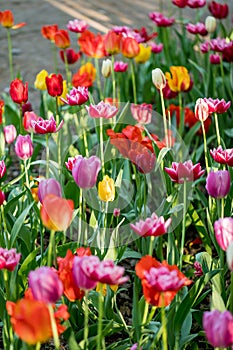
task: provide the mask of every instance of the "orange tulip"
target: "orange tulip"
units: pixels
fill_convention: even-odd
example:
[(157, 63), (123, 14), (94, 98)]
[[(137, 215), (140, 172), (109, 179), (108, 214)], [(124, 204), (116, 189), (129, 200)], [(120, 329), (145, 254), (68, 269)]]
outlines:
[(92, 86), (96, 76), (96, 69), (93, 65), (92, 63), (88, 62), (85, 65), (81, 66), (79, 70), (73, 76), (72, 81), (72, 85), (75, 87), (81, 86), (85, 87), (89, 87)]
[(0, 124), (2, 124), (2, 119), (4, 111), (4, 100), (0, 100)]
[(8, 28), (17, 29), (26, 25), (25, 21), (17, 24), (14, 24), (14, 19), (12, 11), (8, 10), (6, 10), (1, 12), (0, 13), (0, 23), (3, 27)]
[(65, 231), (69, 226), (72, 220), (73, 211), (74, 207), (74, 202), (71, 200), (67, 200), (52, 194), (48, 194), (43, 200), (43, 204), (40, 211), (41, 217), (43, 223), (48, 229), (56, 231)]
[(54, 35), (54, 41), (56, 46), (61, 49), (65, 49), (69, 47), (70, 45), (70, 41), (69, 34), (67, 30), (59, 29)]
[(171, 66), (170, 69), (171, 73), (170, 72), (166, 72), (165, 75), (166, 78), (170, 89), (175, 92), (186, 91), (190, 88), (191, 82), (191, 80), (188, 71), (185, 67), (181, 66)]
[(107, 55), (104, 45), (104, 38), (106, 37), (98, 33), (97, 35), (96, 35), (88, 30), (85, 30), (81, 35), (79, 38), (78, 43), (80, 46), (81, 51), (88, 56), (95, 58), (101, 58)]
[(122, 36), (116, 33), (112, 30), (110, 30), (106, 35), (104, 40), (104, 44), (106, 51), (110, 54), (116, 54), (120, 52), (121, 44), (121, 42)]
[(41, 33), (44, 38), (50, 40), (50, 41), (54, 41), (54, 37), (55, 33), (59, 30), (57, 24), (53, 24), (51, 25), (43, 26), (41, 29)]
[(134, 38), (129, 37), (126, 37), (122, 38), (122, 52), (123, 56), (127, 57), (128, 58), (132, 58), (136, 57), (139, 53), (140, 51), (140, 47), (138, 43)]

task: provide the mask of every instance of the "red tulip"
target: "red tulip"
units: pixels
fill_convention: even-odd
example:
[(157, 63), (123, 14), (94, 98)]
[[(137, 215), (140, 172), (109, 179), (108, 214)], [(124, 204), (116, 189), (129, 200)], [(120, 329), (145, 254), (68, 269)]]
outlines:
[(55, 45), (59, 48), (64, 49), (68, 48), (70, 45), (70, 41), (69, 34), (67, 30), (59, 29), (54, 35), (54, 41)]
[(24, 85), (23, 82), (19, 79), (17, 78), (11, 82), (10, 86), (10, 90), (9, 92), (12, 99), (15, 103), (20, 104), (24, 104), (27, 102), (28, 98), (28, 83), (27, 81)]
[(55, 33), (59, 30), (57, 24), (55, 24), (51, 25), (43, 26), (41, 29), (41, 33), (44, 38), (50, 40), (50, 41), (54, 41), (54, 37)]
[(133, 58), (139, 54), (140, 48), (138, 43), (136, 40), (136, 39), (129, 37), (126, 37), (122, 38), (122, 46), (121, 50), (123, 55), (124, 56), (128, 58)]
[(59, 96), (61, 96), (63, 92), (63, 78), (61, 74), (52, 74), (51, 76), (47, 76), (46, 79), (46, 84), (48, 92), (49, 95), (54, 97)]

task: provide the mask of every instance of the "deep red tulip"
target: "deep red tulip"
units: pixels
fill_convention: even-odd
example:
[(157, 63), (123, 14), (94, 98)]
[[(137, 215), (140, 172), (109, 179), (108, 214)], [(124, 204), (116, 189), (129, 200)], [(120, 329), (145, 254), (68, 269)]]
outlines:
[(208, 8), (211, 13), (215, 18), (219, 19), (223, 19), (227, 17), (228, 16), (229, 8), (227, 4), (222, 4), (215, 1), (211, 1), (208, 5)]
[(47, 90), (49, 95), (54, 97), (59, 96), (61, 96), (63, 92), (63, 78), (61, 74), (52, 74), (51, 76), (47, 76), (46, 78), (46, 82)]
[(60, 56), (63, 62), (65, 63), (65, 55), (67, 59), (67, 61), (68, 64), (73, 64), (77, 62), (81, 56), (81, 53), (79, 52), (75, 52), (74, 49), (70, 48), (69, 48), (65, 50), (61, 50), (60, 52)]

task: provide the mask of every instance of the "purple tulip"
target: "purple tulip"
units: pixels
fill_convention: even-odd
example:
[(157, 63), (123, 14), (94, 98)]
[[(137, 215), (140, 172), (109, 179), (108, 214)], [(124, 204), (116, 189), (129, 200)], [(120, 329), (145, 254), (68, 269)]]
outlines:
[(54, 269), (47, 266), (42, 266), (33, 271), (30, 272), (28, 277), (29, 283), (29, 287), (31, 289), (34, 299), (48, 303), (55, 303), (59, 300), (63, 293), (63, 286), (62, 282), (59, 278), (57, 273)]
[(29, 135), (24, 136), (22, 135), (18, 135), (15, 145), (15, 151), (18, 157), (23, 160), (26, 160), (32, 156), (33, 152), (33, 145), (31, 139)]
[(139, 235), (144, 237), (149, 236), (160, 236), (166, 233), (168, 228), (171, 223), (171, 219), (166, 220), (165, 222), (164, 217), (158, 217), (154, 212), (151, 217), (146, 219), (145, 221), (141, 220), (135, 224), (130, 224), (130, 227)]
[(214, 198), (222, 198), (226, 196), (229, 193), (230, 189), (230, 174), (228, 170), (220, 170), (215, 172), (211, 170), (207, 177), (206, 182), (206, 189), (209, 195)]
[(39, 184), (38, 189), (38, 197), (40, 202), (41, 202), (42, 204), (43, 200), (47, 194), (53, 194), (59, 197), (62, 197), (62, 191), (61, 186), (59, 182), (53, 178), (48, 178), (50, 179), (42, 179)]
[(222, 249), (225, 251), (226, 251), (230, 243), (233, 242), (233, 218), (229, 217), (225, 217), (215, 221), (214, 225), (214, 229), (215, 235), (217, 242), (221, 248)]
[(101, 167), (101, 162), (99, 158), (95, 156), (91, 156), (90, 158), (85, 158), (80, 155), (76, 160), (74, 164), (73, 163), (72, 174), (74, 179), (76, 183), (79, 187), (83, 189), (87, 188), (91, 188), (95, 186), (97, 179), (97, 177)]
[(233, 318), (232, 314), (228, 311), (221, 312), (217, 310), (204, 312), (203, 321), (203, 327), (208, 341), (213, 347), (224, 348), (231, 346), (233, 343)]
[(96, 268), (99, 264), (100, 262), (98, 257), (94, 256), (86, 256), (80, 257), (76, 256), (74, 259), (73, 264), (73, 276), (75, 283), (78, 288), (86, 290), (90, 290), (95, 288), (97, 284), (97, 281), (91, 278), (90, 275)]

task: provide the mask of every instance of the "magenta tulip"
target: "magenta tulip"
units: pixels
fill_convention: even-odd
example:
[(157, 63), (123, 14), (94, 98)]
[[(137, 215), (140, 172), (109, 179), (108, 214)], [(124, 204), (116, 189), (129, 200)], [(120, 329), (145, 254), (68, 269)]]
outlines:
[(74, 258), (73, 265), (73, 276), (75, 283), (78, 288), (86, 290), (90, 290), (95, 288), (97, 284), (97, 281), (90, 277), (91, 274), (96, 268), (99, 264), (99, 258), (95, 256), (85, 256), (81, 257), (77, 256)]
[(128, 276), (123, 276), (125, 270), (124, 267), (118, 266), (116, 266), (112, 260), (102, 260), (96, 267), (92, 272), (90, 275), (91, 277), (92, 278), (98, 282), (105, 284), (112, 285), (117, 285), (125, 283), (129, 279)]
[(230, 189), (230, 174), (228, 170), (220, 170), (215, 172), (211, 170), (207, 177), (206, 182), (206, 189), (209, 195), (214, 198), (224, 198), (229, 193)]
[(88, 89), (89, 88), (80, 86), (76, 88), (74, 87), (72, 88), (69, 94), (66, 95), (66, 99), (62, 98), (60, 98), (63, 102), (67, 104), (72, 106), (75, 105), (81, 105), (88, 101), (89, 97), (88, 93)]
[(74, 179), (76, 183), (79, 187), (84, 189), (87, 188), (91, 188), (95, 186), (97, 179), (97, 177), (101, 167), (101, 162), (99, 158), (95, 156), (91, 156), (90, 158), (86, 158), (81, 156), (78, 156), (73, 166), (72, 170), (72, 174)]
[(179, 163), (175, 162), (172, 163), (172, 168), (167, 168), (165, 167), (164, 169), (170, 177), (172, 181), (182, 184), (185, 181), (189, 182), (194, 181), (199, 178), (204, 174), (205, 170), (201, 170), (200, 162), (194, 165), (191, 160), (188, 160), (183, 163)]
[(233, 242), (233, 218), (229, 217), (225, 217), (215, 221), (214, 225), (214, 229), (215, 235), (217, 242), (221, 248), (222, 250), (226, 251), (230, 243)]
[(233, 166), (233, 149), (229, 149), (223, 150), (221, 145), (216, 149), (210, 150), (210, 153), (213, 159), (218, 163), (222, 164), (226, 164), (229, 166)]
[(32, 120), (31, 122), (31, 126), (32, 126), (34, 131), (39, 134), (43, 134), (54, 133), (58, 132), (60, 130), (64, 123), (64, 120), (62, 120), (58, 126), (57, 128), (56, 123), (56, 122), (53, 116), (51, 116), (49, 120), (44, 120), (44, 119), (40, 117), (36, 120)]
[(16, 253), (16, 249), (13, 248), (9, 250), (0, 247), (0, 269), (6, 269), (10, 271), (13, 271), (20, 261), (21, 255), (20, 253)]
[(19, 135), (16, 140), (15, 147), (15, 151), (18, 157), (23, 160), (26, 160), (32, 156), (33, 152), (33, 145), (31, 139), (29, 135), (23, 136), (24, 135)]

